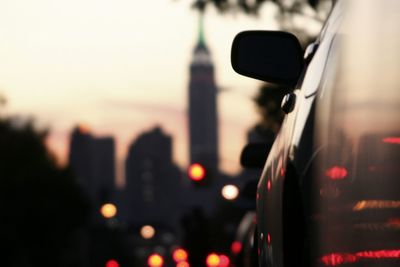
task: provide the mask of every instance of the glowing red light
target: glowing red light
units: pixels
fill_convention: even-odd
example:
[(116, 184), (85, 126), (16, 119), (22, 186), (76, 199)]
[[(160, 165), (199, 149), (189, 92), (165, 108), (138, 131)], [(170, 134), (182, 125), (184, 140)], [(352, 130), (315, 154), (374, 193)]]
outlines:
[(180, 262), (187, 261), (188, 259), (188, 254), (184, 249), (180, 248), (179, 248), (175, 250), (174, 251), (172, 255), (173, 258), (175, 262)]
[(361, 260), (376, 259), (400, 259), (400, 250), (380, 250), (376, 251), (363, 251), (355, 253), (334, 253), (323, 256), (320, 260), (327, 266), (336, 266), (344, 264), (353, 263)]
[(176, 267), (190, 267), (189, 263), (185, 261), (180, 261), (182, 262), (178, 262), (176, 265)]
[(399, 258), (400, 260), (400, 250), (381, 250), (377, 251), (364, 251), (356, 253), (356, 257), (357, 256), (361, 258), (372, 258), (376, 259), (387, 258)]
[(400, 144), (400, 137), (387, 137), (389, 138), (385, 138), (382, 140), (384, 143), (393, 144)]
[(189, 177), (192, 180), (197, 182), (203, 180), (205, 177), (205, 172), (206, 174), (205, 168), (201, 165), (197, 163), (195, 163), (190, 166), (188, 171)]
[(327, 266), (335, 266), (348, 263), (353, 263), (357, 261), (358, 260), (357, 257), (351, 254), (341, 253), (334, 253), (332, 254), (326, 255), (322, 257), (321, 261)]
[(164, 261), (163, 257), (158, 254), (152, 254), (148, 257), (148, 261), (147, 262), (150, 267), (159, 267), (163, 266), (164, 262)]
[(269, 233), (267, 235), (267, 241), (269, 245), (271, 242), (271, 237)]
[(337, 166), (335, 166), (331, 168), (326, 170), (325, 175), (331, 179), (334, 180), (341, 180), (347, 177), (348, 173), (347, 169), (343, 167)]
[(238, 241), (234, 241), (231, 246), (231, 250), (233, 254), (239, 254), (241, 252), (242, 248), (242, 243)]
[(206, 265), (209, 267), (218, 267), (220, 263), (220, 258), (217, 254), (213, 253), (212, 253), (208, 255), (206, 259)]
[(219, 256), (220, 262), (218, 266), (219, 267), (229, 267), (230, 263), (230, 261), (229, 257), (226, 257), (228, 256), (222, 254), (222, 255)]
[(268, 192), (271, 188), (271, 181), (269, 180), (268, 179), (267, 186)]
[(115, 260), (111, 260), (107, 261), (107, 262), (105, 266), (108, 267), (119, 267), (119, 263)]

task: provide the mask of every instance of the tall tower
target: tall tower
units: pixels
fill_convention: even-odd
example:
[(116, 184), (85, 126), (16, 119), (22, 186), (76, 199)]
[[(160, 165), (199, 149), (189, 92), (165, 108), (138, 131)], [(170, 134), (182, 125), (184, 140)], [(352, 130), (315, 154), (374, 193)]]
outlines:
[(217, 116), (217, 88), (215, 84), (214, 73), (214, 67), (212, 62), (210, 53), (205, 42), (204, 33), (204, 24), (203, 11), (200, 14), (198, 40), (193, 53), (192, 61), (190, 67), (189, 98), (189, 111), (190, 163), (200, 163), (208, 169), (214, 172), (218, 172), (218, 139)]

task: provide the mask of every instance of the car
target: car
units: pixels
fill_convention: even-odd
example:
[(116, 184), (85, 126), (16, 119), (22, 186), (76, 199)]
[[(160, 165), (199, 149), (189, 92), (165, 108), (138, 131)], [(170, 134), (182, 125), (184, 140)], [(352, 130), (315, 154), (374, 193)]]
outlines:
[(235, 238), (231, 245), (231, 257), (233, 266), (238, 267), (252, 267), (258, 265), (257, 244), (255, 236), (256, 219), (255, 211), (248, 211), (243, 217), (238, 227)]
[(267, 158), (257, 189), (257, 209), (256, 213), (259, 266), (283, 267), (302, 266), (400, 266), (400, 48), (400, 2), (395, 0), (337, 0), (317, 40), (303, 50), (295, 36), (287, 32), (275, 31), (248, 31), (240, 33), (234, 38), (231, 54), (232, 67), (238, 74), (272, 83), (284, 84), (293, 89), (282, 101), (282, 108), (286, 114), (283, 124)]
[(256, 234), (255, 235), (256, 224), (255, 203), (254, 199), (256, 197), (258, 178), (272, 145), (271, 139), (270, 142), (266, 142), (248, 143), (243, 149), (240, 156), (240, 161), (241, 165), (247, 173), (248, 178), (245, 181), (240, 190), (242, 202), (246, 203), (246, 205), (241, 205), (246, 207), (247, 211), (242, 218), (238, 226), (234, 240), (231, 245), (231, 252), (232, 266), (237, 267), (252, 267), (258, 265), (258, 259), (257, 250), (258, 250)]

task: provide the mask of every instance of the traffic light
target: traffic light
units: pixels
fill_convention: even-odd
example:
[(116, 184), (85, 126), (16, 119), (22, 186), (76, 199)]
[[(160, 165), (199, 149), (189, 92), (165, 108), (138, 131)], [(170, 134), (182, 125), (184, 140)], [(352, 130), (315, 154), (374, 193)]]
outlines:
[(193, 163), (189, 166), (188, 171), (188, 178), (197, 186), (206, 186), (210, 185), (213, 175), (213, 171), (205, 165), (201, 163)]
[(198, 163), (194, 163), (189, 166), (188, 173), (190, 179), (195, 182), (199, 182), (203, 181), (206, 177), (206, 170), (204, 166)]
[(148, 260), (147, 262), (149, 267), (162, 267), (164, 264), (164, 259), (161, 255), (154, 253), (155, 254), (151, 254), (148, 258)]

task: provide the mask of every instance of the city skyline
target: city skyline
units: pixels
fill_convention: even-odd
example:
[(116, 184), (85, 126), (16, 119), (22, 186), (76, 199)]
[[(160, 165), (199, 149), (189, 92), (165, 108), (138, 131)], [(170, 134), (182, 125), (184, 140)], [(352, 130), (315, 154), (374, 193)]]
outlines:
[[(34, 117), (39, 126), (51, 128), (48, 144), (62, 164), (66, 162), (68, 151), (68, 135), (73, 126), (79, 123), (87, 124), (97, 136), (113, 135), (116, 141), (117, 155), (120, 167), (127, 152), (128, 145), (141, 131), (160, 125), (175, 138), (174, 158), (181, 168), (188, 165), (186, 102), (186, 92), (189, 80), (187, 67), (197, 31), (197, 15), (187, 4), (166, 1), (138, 3), (134, 1), (122, 0), (116, 3), (89, 0), (81, 1), (74, 0), (55, 4), (47, 0), (32, 1), (21, 0), (0, 2), (0, 35), (4, 38), (0, 44), (0, 92), (9, 100), (3, 112), (7, 114), (19, 114)], [(231, 41), (236, 33), (244, 29), (277, 28), (272, 16), (274, 12), (267, 4), (260, 12), (260, 18), (250, 18), (243, 15), (221, 17), (213, 8), (208, 10), (205, 23), (207, 40), (213, 52), (218, 84), (225, 92), (220, 93), (218, 102), (220, 118), (219, 135), (224, 137), (220, 144), (221, 166), (223, 170), (232, 173), (237, 171), (239, 166), (237, 158), (245, 141), (246, 130), (253, 125), (257, 117), (252, 99), (260, 83), (236, 75), (230, 67), (229, 56)], [(143, 9), (152, 10), (152, 16), (144, 15)]]
[(98, 211), (103, 204), (109, 202), (114, 202), (116, 194), (115, 145), (113, 137), (98, 137), (94, 135), (86, 128), (82, 126), (76, 126), (71, 132), (71, 136), (69, 146), (68, 165), (74, 175), (79, 186), (88, 198), (93, 208), (91, 216), (93, 220), (100, 221), (100, 215)]

